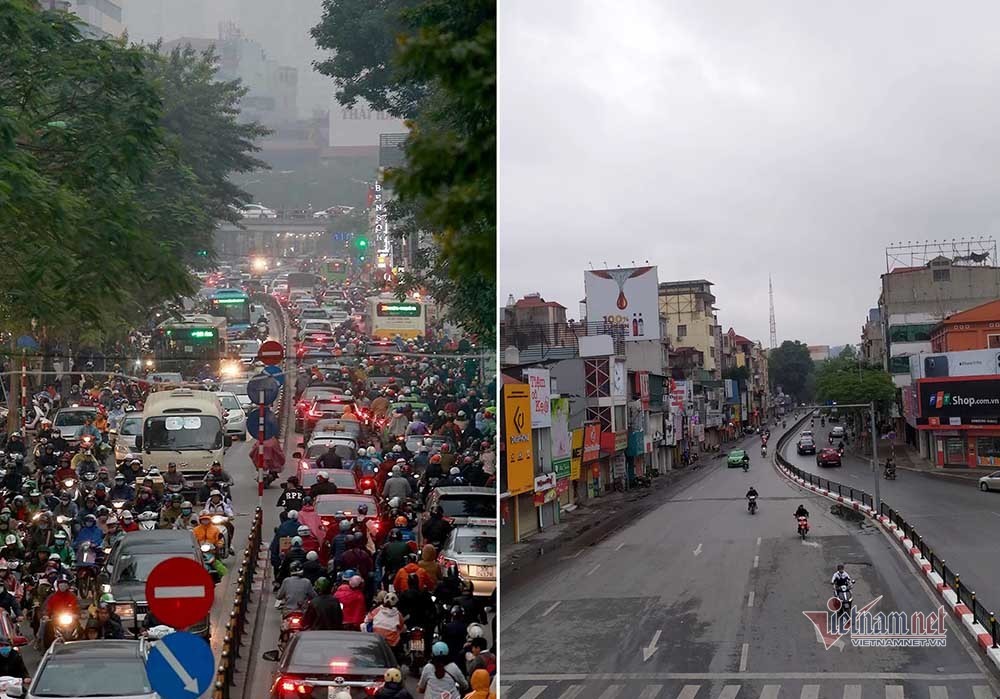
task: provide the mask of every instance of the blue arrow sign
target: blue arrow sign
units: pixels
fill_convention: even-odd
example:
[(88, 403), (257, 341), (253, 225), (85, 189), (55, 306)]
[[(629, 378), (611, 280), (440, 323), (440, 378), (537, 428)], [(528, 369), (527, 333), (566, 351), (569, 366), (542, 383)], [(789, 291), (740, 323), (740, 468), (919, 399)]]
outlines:
[(284, 386), (285, 382), (285, 377), (281, 367), (278, 365), (270, 365), (264, 367), (263, 371), (275, 379), (280, 386)]
[(211, 687), (215, 671), (213, 654), (210, 647), (203, 638), (186, 632), (174, 632), (164, 637), (152, 646), (146, 661), (147, 676), (153, 689), (164, 699), (197, 699)]
[[(258, 374), (251, 378), (247, 384), (247, 395), (254, 404), (262, 403), (268, 406), (275, 401), (278, 395), (280, 387), (278, 383), (273, 377), (266, 374)], [(263, 399), (261, 402), (261, 393), (263, 393)]]
[(265, 409), (265, 414), (264, 435), (263, 439), (259, 436), (260, 426), (259, 407), (253, 407), (247, 414), (247, 428), (249, 433), (255, 438), (262, 441), (275, 437), (278, 433), (278, 423), (276, 418), (266, 406)]

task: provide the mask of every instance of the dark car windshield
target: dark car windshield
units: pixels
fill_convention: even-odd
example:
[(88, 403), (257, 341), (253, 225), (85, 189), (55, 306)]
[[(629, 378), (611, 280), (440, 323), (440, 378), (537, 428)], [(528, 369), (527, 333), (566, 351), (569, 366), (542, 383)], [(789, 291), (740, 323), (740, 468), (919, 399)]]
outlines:
[(142, 417), (137, 417), (135, 418), (125, 418), (122, 424), (120, 432), (122, 436), (136, 436), (141, 435), (143, 419)]
[(357, 513), (359, 505), (363, 504), (368, 507), (369, 514), (374, 514), (376, 510), (375, 504), (370, 496), (365, 496), (356, 498), (346, 495), (343, 497), (338, 497), (328, 500), (322, 498), (315, 503), (315, 509), (318, 514), (322, 516), (333, 516), (338, 512), (346, 512)]
[(106, 656), (88, 658), (81, 655), (66, 657), (52, 655), (31, 683), (31, 696), (44, 697), (108, 697), (146, 695), (152, 692), (142, 660), (138, 657), (111, 658)]
[(490, 536), (484, 536), (478, 533), (457, 532), (452, 548), (459, 554), (486, 554), (491, 555), (497, 553), (497, 541), (496, 537)]
[(382, 669), (395, 666), (394, 661), (388, 657), (381, 643), (374, 639), (368, 640), (361, 634), (359, 640), (348, 643), (321, 638), (312, 638), (307, 635), (295, 636), (295, 645), (289, 655), (289, 659), (286, 665), (324, 668), (329, 674), (348, 673), (353, 669)]
[(57, 414), (53, 423), (53, 427), (76, 427), (84, 425), (85, 418), (93, 418), (97, 411), (62, 411)]
[(446, 496), (441, 498), (439, 502), (444, 511), (444, 515), (448, 517), (466, 517), (491, 518), (496, 516), (496, 500), (494, 496), (486, 495), (461, 495), (459, 496)]
[(211, 415), (179, 415), (175, 416), (160, 416), (147, 418), (145, 424), (146, 437), (144, 447), (150, 450), (214, 450), (222, 448), (224, 439), (219, 419)]
[[(353, 461), (355, 458), (355, 451), (349, 446), (341, 444), (337, 444), (333, 446), (335, 454), (344, 460), (349, 460)], [(307, 454), (307, 459), (317, 459), (329, 450), (329, 445), (323, 444), (316, 444), (309, 448)]]
[(114, 583), (145, 582), (153, 568), (161, 562), (165, 560), (178, 557), (178, 553), (147, 553), (131, 554), (125, 553), (122, 557)]

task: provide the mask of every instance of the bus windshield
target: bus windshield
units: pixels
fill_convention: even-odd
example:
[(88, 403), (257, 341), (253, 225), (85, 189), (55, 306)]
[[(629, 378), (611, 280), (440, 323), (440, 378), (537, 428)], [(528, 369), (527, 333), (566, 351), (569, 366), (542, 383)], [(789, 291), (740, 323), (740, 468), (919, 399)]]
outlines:
[(244, 295), (235, 295), (227, 296), (216, 296), (212, 301), (213, 315), (220, 315), (225, 317), (229, 325), (250, 325), (250, 311), (248, 298)]
[(145, 424), (145, 434), (144, 447), (149, 450), (174, 450), (178, 451), (193, 450), (204, 450), (213, 451), (223, 448), (224, 438), (219, 418), (211, 415), (165, 415), (147, 418)]

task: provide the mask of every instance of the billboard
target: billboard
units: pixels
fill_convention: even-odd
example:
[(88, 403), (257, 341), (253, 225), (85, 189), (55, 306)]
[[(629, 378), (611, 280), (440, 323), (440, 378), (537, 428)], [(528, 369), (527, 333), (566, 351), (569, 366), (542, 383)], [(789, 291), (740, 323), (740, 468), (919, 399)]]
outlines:
[(551, 428), (550, 432), (551, 444), (551, 460), (553, 469), (559, 478), (569, 478), (571, 473), (572, 440), (569, 427), (570, 407), (570, 398), (557, 398), (551, 400)]
[(572, 452), (570, 466), (570, 480), (579, 480), (581, 473), (581, 468), (583, 459), (584, 433), (584, 429), (576, 429), (572, 431)]
[(530, 424), (530, 392), (527, 384), (508, 384), (503, 387), (503, 422), (505, 429), (505, 443), (506, 451), (508, 492), (512, 495), (534, 491), (534, 466), (532, 436)]
[(588, 423), (584, 428), (583, 455), (583, 463), (588, 463), (596, 460), (600, 458), (601, 444), (601, 428), (599, 423)]
[(552, 421), (550, 399), (550, 372), (546, 369), (528, 369), (523, 371), (523, 379), (529, 385), (531, 400), (531, 429), (551, 427)]
[(347, 108), (340, 104), (334, 95), (331, 99), (329, 114), (329, 147), (334, 148), (369, 149), (373, 154), (379, 151), (381, 134), (394, 133), (407, 134), (408, 129), (402, 120), (394, 117), (385, 112), (376, 111), (364, 100), (359, 98), (353, 107)]
[(943, 379), (930, 378), (918, 380), (917, 385), (919, 412), (917, 425), (926, 429), (932, 429), (942, 427), (990, 427), (1000, 425), (1000, 377), (954, 377)]
[(625, 340), (633, 341), (646, 340), (660, 340), (657, 267), (653, 266), (648, 267), (589, 270), (584, 271), (587, 318), (587, 323), (601, 323), (623, 330)]
[(937, 353), (920, 353), (909, 356), (911, 378), (915, 379), (936, 378), (954, 376), (977, 376), (1000, 375), (1000, 350), (993, 349)]

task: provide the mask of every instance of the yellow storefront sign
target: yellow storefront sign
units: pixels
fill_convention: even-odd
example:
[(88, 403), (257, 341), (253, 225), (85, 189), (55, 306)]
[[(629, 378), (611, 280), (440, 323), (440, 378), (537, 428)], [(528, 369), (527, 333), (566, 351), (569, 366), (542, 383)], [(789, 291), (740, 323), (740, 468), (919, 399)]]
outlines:
[(507, 478), (508, 492), (513, 495), (534, 491), (534, 478), (533, 449), (530, 412), (530, 390), (528, 384), (508, 384), (503, 387), (503, 419), (505, 427), (505, 439), (507, 466)]
[(584, 429), (577, 429), (572, 431), (572, 446), (570, 480), (577, 480), (580, 478), (582, 461), (584, 438)]

